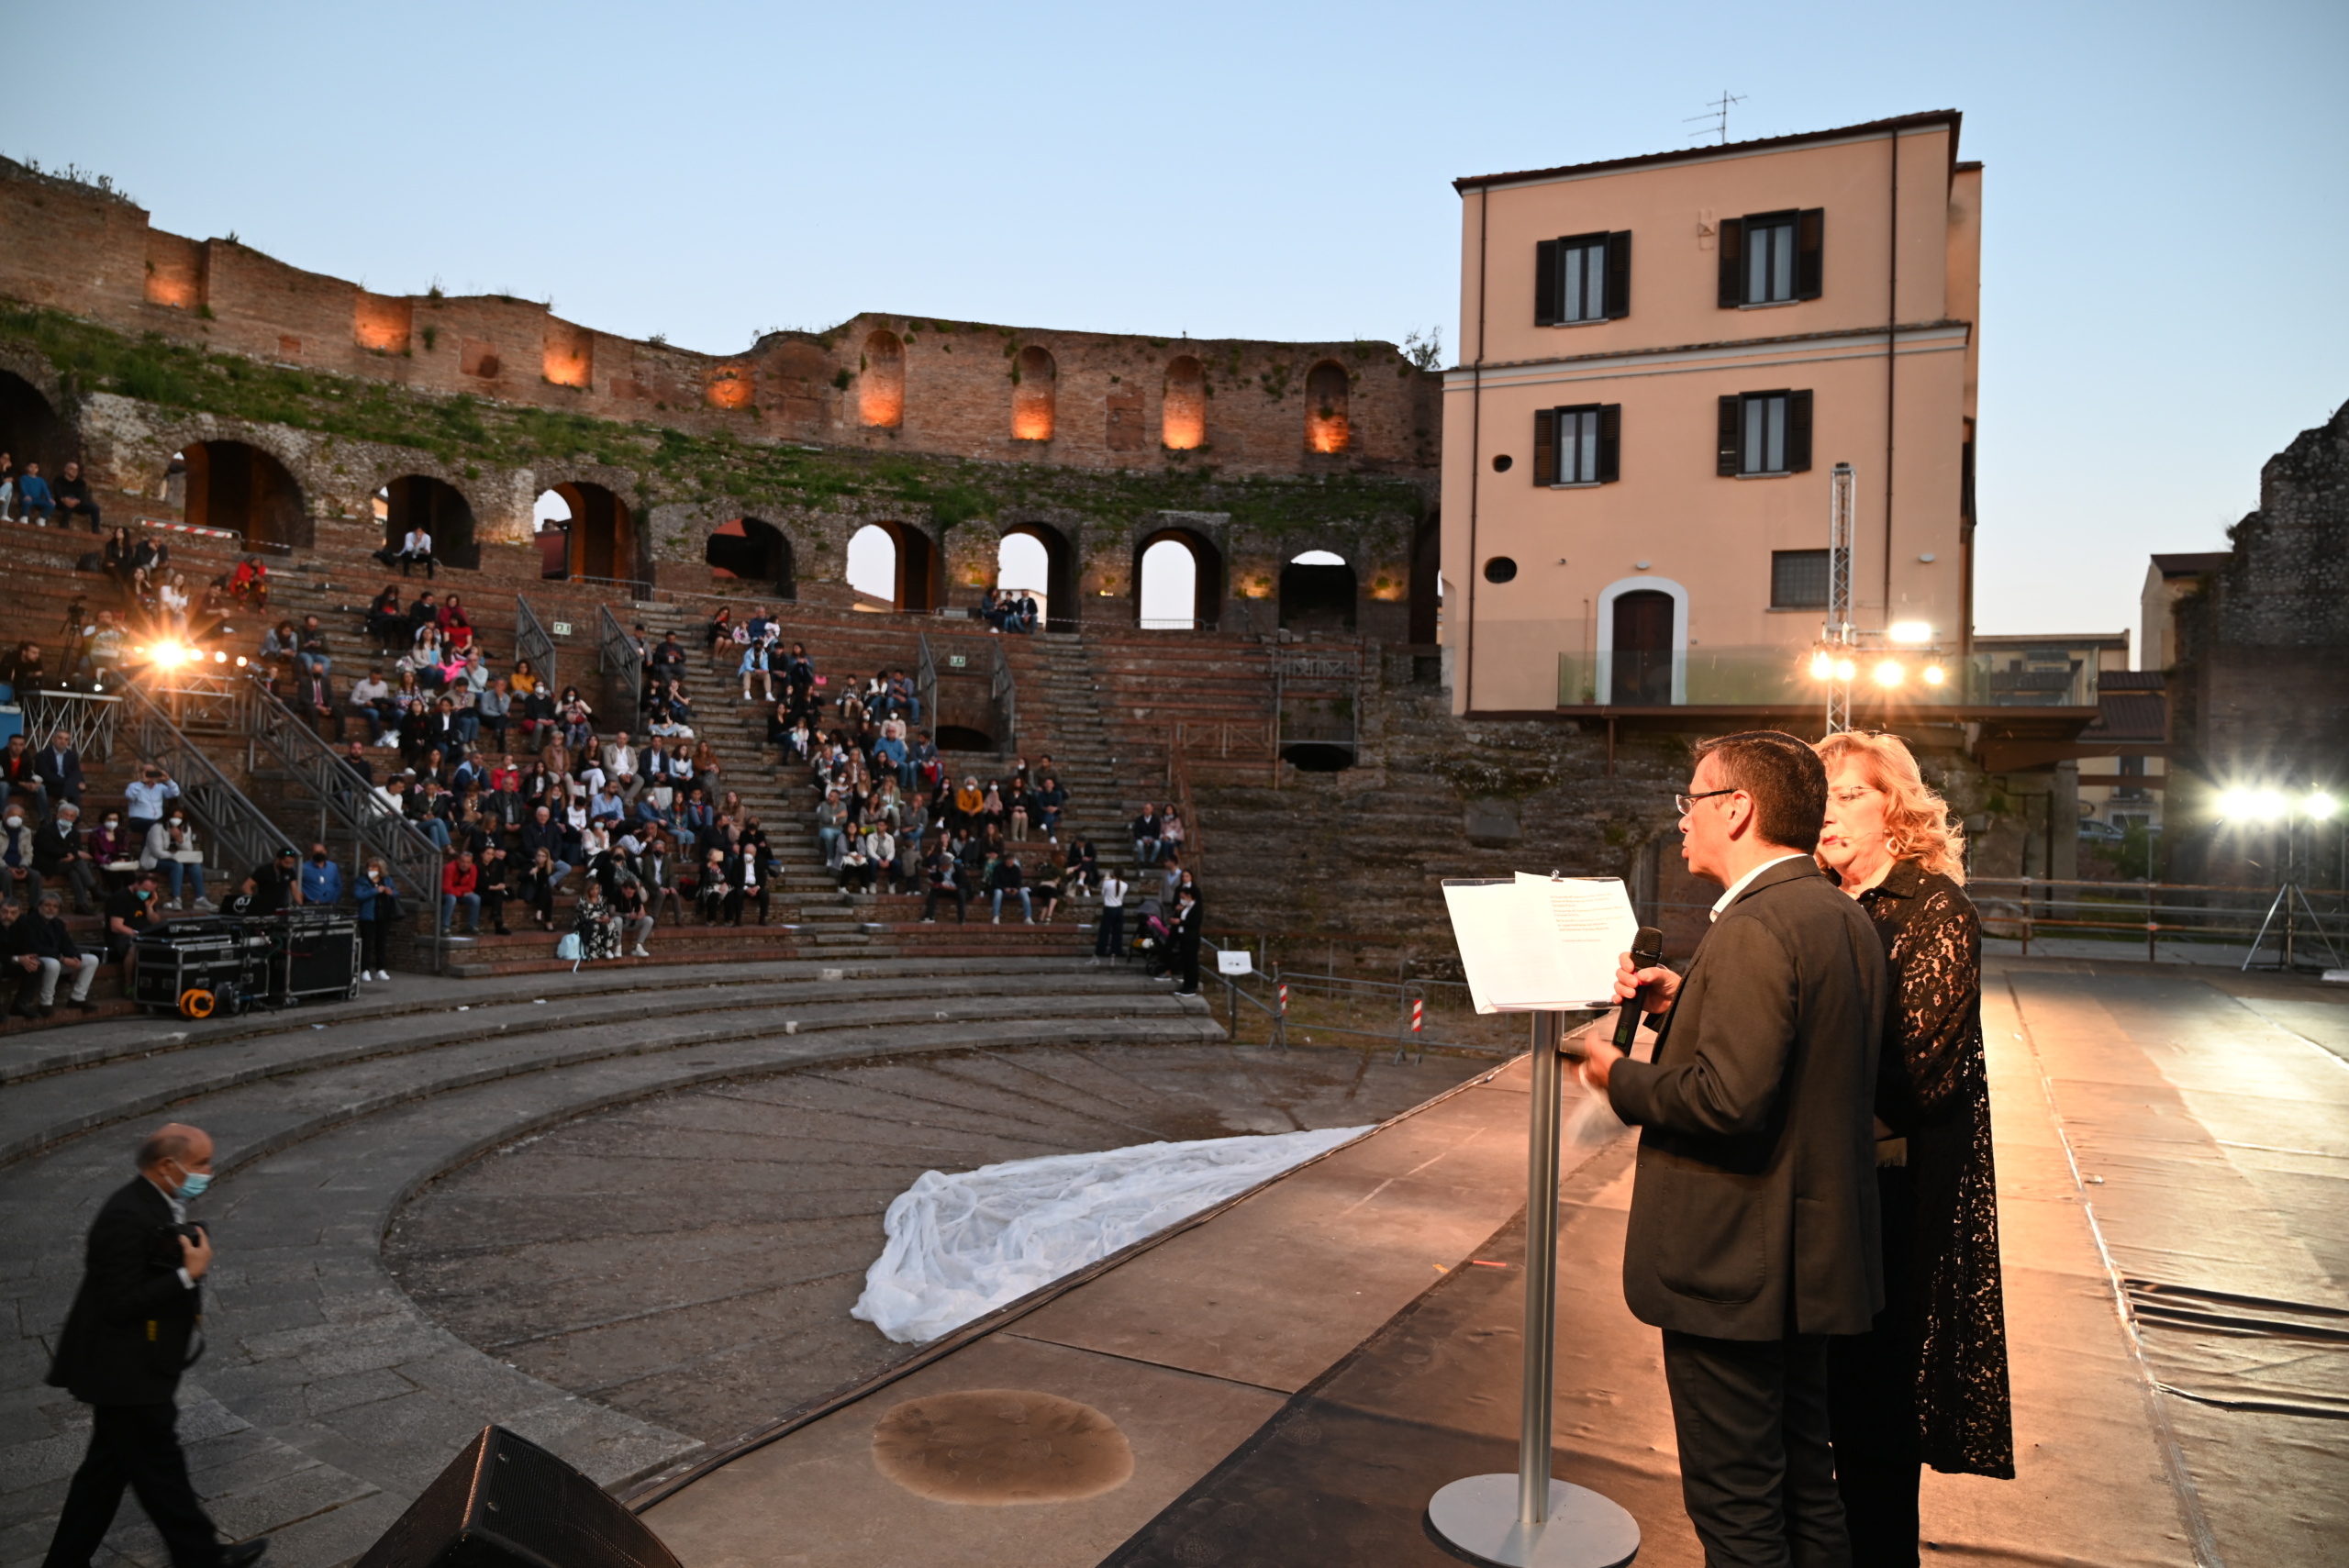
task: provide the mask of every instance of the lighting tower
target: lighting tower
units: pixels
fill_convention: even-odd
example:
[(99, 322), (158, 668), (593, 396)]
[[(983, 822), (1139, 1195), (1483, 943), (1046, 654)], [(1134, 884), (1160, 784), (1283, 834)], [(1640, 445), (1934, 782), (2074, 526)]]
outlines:
[(1849, 462), (1837, 462), (1831, 470), (1830, 544), (1827, 554), (1828, 580), (1827, 619), (1822, 630), (1822, 650), (1829, 671), (1826, 684), (1825, 733), (1831, 735), (1850, 730), (1852, 677), (1856, 666), (1856, 640), (1852, 620), (1852, 556), (1854, 524), (1854, 471)]

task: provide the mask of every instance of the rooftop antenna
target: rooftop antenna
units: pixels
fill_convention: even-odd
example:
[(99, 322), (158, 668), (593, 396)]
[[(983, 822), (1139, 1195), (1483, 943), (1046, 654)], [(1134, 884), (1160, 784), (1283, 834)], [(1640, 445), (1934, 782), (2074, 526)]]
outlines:
[(1685, 117), (1683, 123), (1710, 122), (1696, 132), (1688, 133), (1693, 138), (1714, 133), (1720, 144), (1726, 144), (1729, 113), (1731, 106), (1746, 101), (1746, 96), (1731, 95), (1725, 89), (1720, 99), (1709, 102), (1708, 111), (1700, 116)]

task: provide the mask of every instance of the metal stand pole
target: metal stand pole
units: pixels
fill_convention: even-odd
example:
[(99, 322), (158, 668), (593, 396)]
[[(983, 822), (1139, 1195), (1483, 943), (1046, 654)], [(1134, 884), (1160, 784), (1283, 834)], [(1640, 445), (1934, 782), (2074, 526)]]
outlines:
[(1641, 1540), (1638, 1524), (1622, 1507), (1595, 1492), (1551, 1477), (1554, 1365), (1563, 1014), (1542, 1011), (1532, 1015), (1522, 1394), (1520, 1466), (1516, 1475), (1485, 1474), (1456, 1480), (1438, 1491), (1428, 1506), (1428, 1520), (1438, 1534), (1465, 1555), (1497, 1568), (1619, 1568), (1635, 1557)]

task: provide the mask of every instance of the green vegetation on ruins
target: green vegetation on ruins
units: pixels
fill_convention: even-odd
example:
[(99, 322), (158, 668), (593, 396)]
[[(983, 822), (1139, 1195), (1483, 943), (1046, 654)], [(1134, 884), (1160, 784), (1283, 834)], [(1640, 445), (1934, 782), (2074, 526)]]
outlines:
[[(1063, 510), (1106, 523), (1127, 524), (1166, 510), (1230, 513), (1236, 524), (1275, 536), (1342, 524), (1416, 520), (1427, 505), (1419, 484), (1406, 479), (1349, 473), (1310, 478), (1219, 477), (1208, 461), (1187, 461), (1164, 472), (1098, 471), (813, 446), (718, 428), (704, 433), (484, 400), (462, 394), (447, 397), (372, 381), (268, 363), (173, 342), (155, 333), (133, 336), (51, 310), (0, 301), (0, 342), (29, 347), (56, 369), (68, 406), (87, 393), (114, 393), (143, 403), (418, 450), (473, 478), (484, 469), (584, 461), (635, 474), (638, 505), (718, 502), (828, 510), (839, 503), (897, 502), (924, 506), (941, 528), (1020, 511)], [(731, 417), (756, 427), (758, 410)]]

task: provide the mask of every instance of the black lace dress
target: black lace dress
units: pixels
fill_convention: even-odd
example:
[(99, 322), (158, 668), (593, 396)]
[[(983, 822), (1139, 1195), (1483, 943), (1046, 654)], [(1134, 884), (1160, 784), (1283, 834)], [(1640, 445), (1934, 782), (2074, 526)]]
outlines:
[(1906, 1165), (1886, 1171), (1885, 1196), (1909, 1199), (1885, 1205), (1887, 1308), (1876, 1321), (1876, 1402), (1897, 1419), (1912, 1396), (1918, 1460), (1939, 1471), (2011, 1479), (2014, 1470), (1990, 1115), (1980, 1017), (1980, 931), (1975, 906), (1955, 881), (1900, 861), (1881, 884), (1858, 898), (1887, 942), (1894, 1011), (1886, 1034), (1876, 1113), (1906, 1144)]

